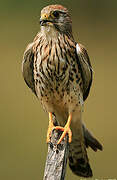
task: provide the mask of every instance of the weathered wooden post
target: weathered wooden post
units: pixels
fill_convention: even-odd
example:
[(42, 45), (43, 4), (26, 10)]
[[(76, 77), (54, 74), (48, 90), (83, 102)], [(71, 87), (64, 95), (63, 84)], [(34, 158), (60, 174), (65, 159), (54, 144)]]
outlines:
[(57, 130), (53, 130), (52, 132), (51, 141), (48, 145), (48, 152), (46, 162), (44, 176), (43, 180), (64, 180), (65, 178), (66, 169), (67, 165), (67, 161), (69, 149), (68, 136), (66, 136), (62, 142), (58, 145), (57, 144), (58, 140), (60, 137), (62, 133), (61, 131)]

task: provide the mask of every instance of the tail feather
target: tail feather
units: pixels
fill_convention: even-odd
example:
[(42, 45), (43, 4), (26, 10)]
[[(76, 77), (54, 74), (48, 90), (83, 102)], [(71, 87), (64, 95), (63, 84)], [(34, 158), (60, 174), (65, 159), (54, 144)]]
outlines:
[(70, 162), (74, 160), (73, 159), (72, 157), (69, 157), (69, 165), (73, 173), (74, 173), (79, 176), (84, 177), (92, 177), (93, 176), (91, 168), (89, 163), (87, 163), (89, 162), (85, 163), (84, 159), (82, 159), (82, 158), (77, 160), (75, 164), (73, 164)]
[(103, 147), (99, 141), (95, 138), (93, 136), (85, 126), (84, 123), (82, 127), (83, 127), (84, 138), (85, 140), (85, 144), (87, 148), (90, 147), (95, 151), (97, 151), (99, 148), (99, 150), (103, 150)]
[(73, 138), (69, 148), (69, 165), (73, 173), (79, 176), (84, 177), (91, 177), (93, 176), (91, 168), (89, 162), (86, 150), (86, 145), (85, 147), (84, 139), (83, 142), (80, 138), (78, 139), (79, 138), (75, 139)]
[(73, 134), (73, 138), (72, 141), (70, 145), (69, 152), (69, 165), (73, 173), (74, 173), (79, 176), (84, 177), (92, 177), (93, 175), (92, 170), (90, 166), (86, 148), (89, 147), (90, 147), (95, 151), (100, 150), (104, 149), (103, 148), (99, 141), (93, 137), (93, 135), (89, 132), (83, 124), (82, 126), (82, 133), (75, 133), (75, 137)]

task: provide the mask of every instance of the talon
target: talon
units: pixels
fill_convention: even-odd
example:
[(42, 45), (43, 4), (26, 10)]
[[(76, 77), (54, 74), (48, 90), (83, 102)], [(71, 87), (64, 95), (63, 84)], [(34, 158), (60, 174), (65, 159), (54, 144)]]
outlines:
[(63, 131), (63, 132), (57, 144), (60, 144), (62, 140), (63, 140), (67, 133), (69, 137), (69, 143), (71, 143), (72, 139), (72, 132), (70, 128), (71, 118), (72, 120), (72, 115), (70, 114), (66, 125), (65, 126), (65, 127), (58, 126), (54, 127), (54, 129)]
[(60, 144), (62, 140), (63, 140), (67, 133), (69, 138), (69, 143), (71, 143), (72, 139), (72, 132), (70, 128), (71, 118), (72, 120), (72, 115), (70, 114), (68, 118), (68, 120), (65, 126), (65, 127), (58, 126), (54, 126), (52, 118), (52, 113), (49, 113), (49, 124), (47, 134), (47, 138), (46, 142), (49, 143), (50, 141), (51, 133), (53, 129), (59, 130), (64, 132), (62, 134), (60, 138), (61, 139), (59, 139), (57, 144)]
[(72, 132), (70, 128), (65, 126), (64, 128), (60, 126), (56, 126), (55, 128), (54, 126), (54, 129), (63, 131), (63, 132), (57, 144), (60, 144), (62, 140), (63, 140), (66, 135), (67, 133), (69, 137), (69, 143), (71, 143), (72, 139)]
[(53, 129), (52, 127), (52, 129), (48, 128), (46, 141), (48, 144), (50, 142), (51, 134), (51, 133)]

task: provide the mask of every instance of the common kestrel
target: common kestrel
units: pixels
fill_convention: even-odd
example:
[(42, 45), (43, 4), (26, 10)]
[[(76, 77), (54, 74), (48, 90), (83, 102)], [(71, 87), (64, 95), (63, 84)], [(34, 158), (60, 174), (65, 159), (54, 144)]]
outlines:
[[(63, 131), (62, 135), (57, 144), (59, 144), (68, 132), (70, 146), (69, 155), (69, 164), (72, 171), (77, 175), (85, 177), (92, 177), (92, 172), (87, 154), (86, 147), (90, 146), (95, 152), (98, 149), (102, 150), (102, 146), (92, 135), (85, 127), (82, 121), (82, 115), (84, 103), (88, 96), (92, 82), (92, 69), (88, 54), (84, 46), (80, 44), (75, 41), (72, 32), (72, 23), (70, 15), (67, 9), (61, 5), (50, 5), (42, 9), (40, 21), (41, 29), (34, 39), (34, 41), (28, 45), (24, 54), (23, 61), (23, 76), (26, 83), (29, 86), (39, 99), (43, 107), (49, 115), (49, 124), (47, 136), (47, 142), (50, 142), (51, 132), (53, 128)], [(52, 118), (53, 114), (56, 118), (59, 126), (55, 126)]]

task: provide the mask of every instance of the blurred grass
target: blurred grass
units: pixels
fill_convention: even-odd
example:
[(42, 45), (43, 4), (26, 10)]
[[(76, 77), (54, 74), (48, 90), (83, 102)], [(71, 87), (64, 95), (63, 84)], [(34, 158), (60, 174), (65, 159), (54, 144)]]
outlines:
[[(39, 30), (39, 18), (40, 10), (45, 6), (53, 3), (62, 4), (69, 8), (71, 11), (73, 22), (73, 28), (75, 39), (81, 42), (87, 47), (95, 73), (94, 74), (94, 80), (90, 95), (85, 105), (85, 110), (83, 118), (87, 126), (104, 145), (104, 151), (95, 153), (89, 150), (89, 156), (94, 174), (94, 178), (117, 178), (116, 164), (117, 156), (116, 158), (117, 146), (116, 142), (117, 136), (116, 126), (117, 127), (116, 117), (117, 97), (116, 99), (117, 85), (116, 81), (117, 73), (117, 0), (109, 1), (102, 0), (96, 1), (92, 0), (88, 1), (76, 0), (68, 1), (36, 1), (28, 1), (24, 0), (16, 1), (1, 0), (0, 5), (0, 20), (1, 24), (0, 31), (1, 38), (0, 39), (0, 74), (1, 72), (0, 80), (1, 84), (0, 93), (0, 148), (0, 179), (5, 180), (9, 179), (16, 180), (38, 180), (42, 179), (43, 175), (45, 160), (46, 158), (47, 146), (45, 142), (48, 122), (48, 116), (43, 111), (37, 99), (27, 87), (22, 79), (21, 66), (22, 58), (24, 50), (27, 44), (32, 41), (34, 37)], [(68, 167), (66, 178), (68, 180), (80, 179), (72, 174)]]

